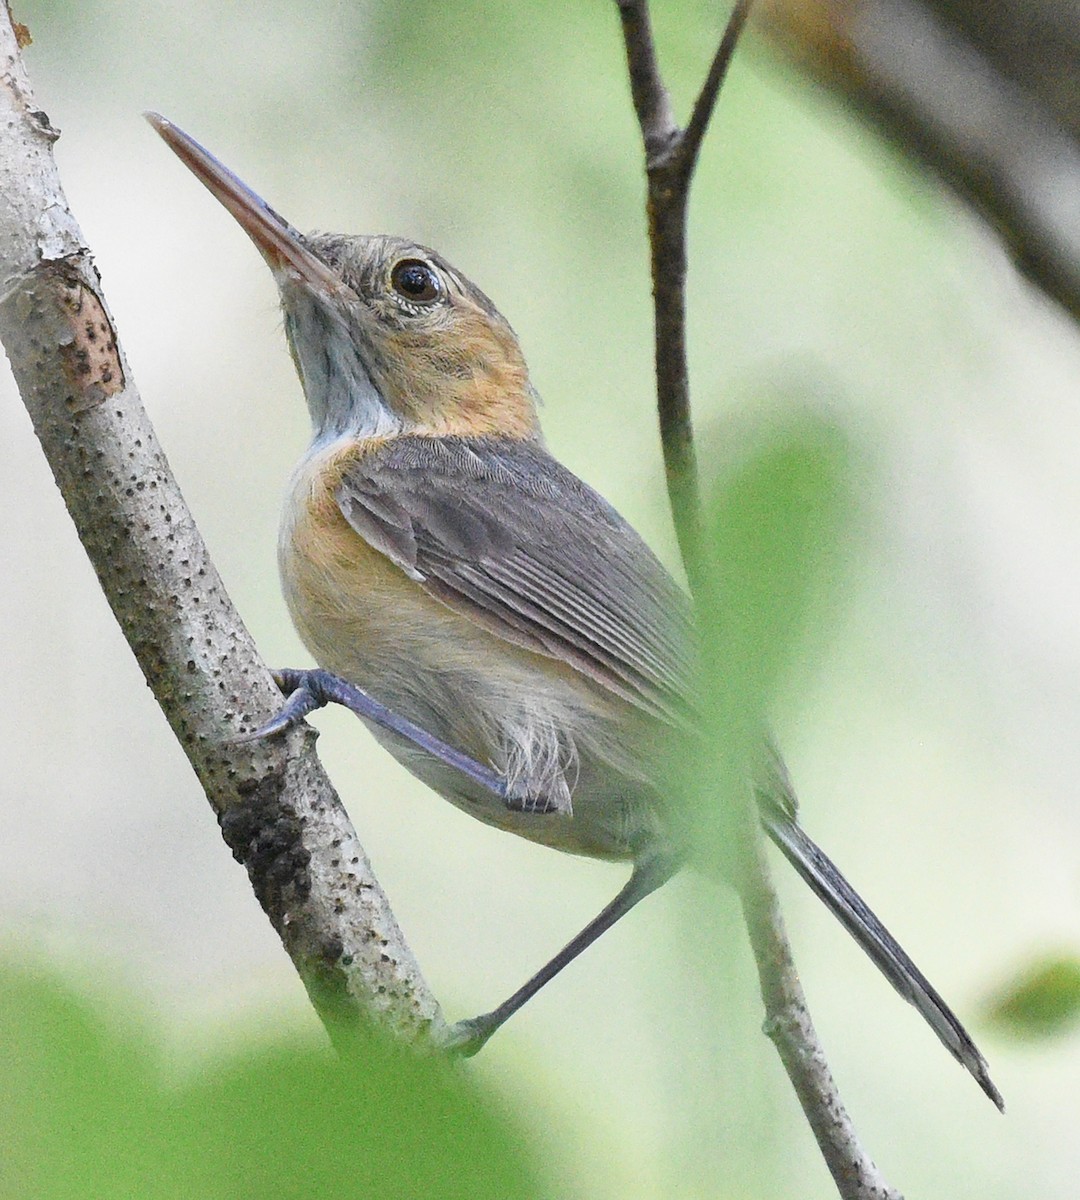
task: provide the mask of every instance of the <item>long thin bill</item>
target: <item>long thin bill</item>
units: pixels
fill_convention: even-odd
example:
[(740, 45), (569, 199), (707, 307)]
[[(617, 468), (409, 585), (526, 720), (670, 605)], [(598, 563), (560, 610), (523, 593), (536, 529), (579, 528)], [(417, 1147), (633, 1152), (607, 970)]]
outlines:
[(316, 290), (333, 293), (348, 291), (347, 286), (336, 272), (305, 246), (299, 233), (248, 186), (188, 134), (158, 113), (148, 111), (143, 115), (182, 161), (233, 216), (252, 239), (273, 271), (284, 271)]

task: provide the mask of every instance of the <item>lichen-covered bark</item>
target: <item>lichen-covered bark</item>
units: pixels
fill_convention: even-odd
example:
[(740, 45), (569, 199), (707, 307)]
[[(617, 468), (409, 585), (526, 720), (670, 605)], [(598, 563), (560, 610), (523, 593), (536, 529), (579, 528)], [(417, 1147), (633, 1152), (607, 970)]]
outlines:
[[(247, 870), (256, 895), (289, 952), (320, 1014), (331, 1028), (375, 1015), (404, 1037), (418, 1038), (442, 1020), (339, 799), (314, 754), (312, 731), (300, 729), (262, 744), (238, 743), (235, 736), (259, 726), (279, 708), (282, 699), (222, 585), (134, 387), (93, 264), (64, 199), (50, 149), (57, 135), (33, 103), (8, 12), (0, 9), (0, 337), (54, 477), (105, 594), (152, 690), (206, 792), (230, 849)], [(107, 719), (107, 714), (86, 713), (87, 722)]]

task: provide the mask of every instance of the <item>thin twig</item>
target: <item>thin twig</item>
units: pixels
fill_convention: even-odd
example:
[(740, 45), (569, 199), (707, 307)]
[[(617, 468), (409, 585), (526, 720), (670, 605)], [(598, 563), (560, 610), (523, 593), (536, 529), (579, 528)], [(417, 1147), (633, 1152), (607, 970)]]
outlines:
[(620, 13), (631, 89), (642, 135), (648, 184), (647, 206), (655, 323), (655, 359), (659, 419), (668, 490), (671, 499), (682, 556), (692, 579), (699, 561), (700, 521), (698, 473), (694, 445), (689, 393), (685, 335), (686, 216), (689, 175), (681, 169), (677, 156), (683, 133), (675, 123), (656, 57), (647, 0), (617, 0)]
[(285, 945), (329, 1033), (348, 1043), (348, 1026), (373, 1017), (410, 1040), (442, 1029), (442, 1019), (344, 810), (314, 752), (311, 731), (296, 730), (276, 741), (240, 745), (233, 737), (266, 722), (282, 701), (212, 563), (141, 404), (82, 235), (66, 204), (51, 151), (57, 134), (35, 105), (6, 4), (0, 12), (0, 333), (22, 395), (54, 476), (114, 614), (171, 726), (201, 781), (233, 855), (246, 866), (256, 895)]
[[(700, 588), (700, 502), (690, 403), (686, 348), (686, 220), (690, 185), (700, 146), (750, 7), (750, 0), (737, 0), (685, 132), (675, 124), (655, 53), (647, 0), (618, 0), (631, 88), (643, 140), (648, 184), (648, 220), (654, 302), (658, 412), (669, 492), (680, 546), (693, 590)], [(806, 1006), (755, 820), (748, 842), (750, 851), (740, 887), (750, 941), (757, 964), (768, 1033), (773, 1041), (843, 1200), (901, 1200), (863, 1150), (837, 1090)]]
[(902, 1195), (890, 1186), (863, 1148), (837, 1088), (811, 1018), (786, 933), (784, 922), (760, 837), (750, 851), (757, 854), (745, 874), (742, 898), (744, 915), (758, 971), (760, 988), (766, 1012), (765, 1031), (774, 1043), (829, 1170), (843, 1200), (903, 1200)]
[(692, 172), (721, 88), (726, 77), (737, 45), (750, 11), (753, 0), (738, 0), (731, 14), (702, 88), (694, 104), (690, 119), (679, 142), (679, 156), (683, 161), (683, 169), (688, 175)]
[(633, 101), (645, 145), (647, 162), (657, 161), (680, 134), (675, 122), (669, 95), (659, 71), (647, 0), (617, 0), (621, 18)]

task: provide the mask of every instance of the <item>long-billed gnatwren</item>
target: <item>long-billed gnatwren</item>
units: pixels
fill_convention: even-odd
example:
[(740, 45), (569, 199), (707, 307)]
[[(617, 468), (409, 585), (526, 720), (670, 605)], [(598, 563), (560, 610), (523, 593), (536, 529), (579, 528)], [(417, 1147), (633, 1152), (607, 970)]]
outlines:
[[(294, 473), (282, 522), (279, 555), (285, 597), (300, 636), (324, 671), (281, 673), (294, 695), (283, 719), (290, 722), (325, 698), (348, 701), (395, 757), (442, 796), (483, 821), (560, 850), (632, 863), (631, 878), (610, 905), (528, 983), (494, 1011), (455, 1026), (458, 1045), (475, 1050), (524, 1002), (638, 901), (668, 879), (687, 859), (681, 824), (661, 775), (662, 748), (674, 728), (691, 724), (692, 624), (688, 599), (634, 530), (599, 496), (548, 454), (540, 435), (534, 391), (516, 335), (485, 294), (438, 254), (398, 236), (301, 235), (188, 135), (158, 115), (147, 114), (156, 130), (248, 233), (270, 266), (280, 291), (286, 336), (312, 418), (314, 438)], [(800, 874), (997, 1105), (1002, 1104), (982, 1056), (947, 1004), (797, 821), (795, 796), (778, 757), (766, 752), (762, 776), (753, 782), (763, 827)]]

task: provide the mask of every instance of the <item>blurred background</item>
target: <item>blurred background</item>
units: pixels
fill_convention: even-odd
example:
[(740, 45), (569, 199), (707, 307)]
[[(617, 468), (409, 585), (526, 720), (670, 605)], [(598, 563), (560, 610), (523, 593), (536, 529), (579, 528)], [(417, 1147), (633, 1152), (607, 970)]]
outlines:
[[(1023, 280), (987, 224), (923, 162), (967, 186), (941, 116), (883, 101), (844, 14), (852, 5), (774, 5), (740, 51), (705, 145), (691, 211), (690, 356), (704, 478), (720, 481), (766, 430), (806, 414), (841, 431), (854, 503), (831, 587), (775, 701), (773, 720), (802, 800), (805, 827), (834, 857), (973, 1031), (1009, 1106), (1002, 1119), (782, 862), (776, 870), (810, 1007), (856, 1126), (888, 1178), (911, 1196), (1074, 1197), (1080, 1169), (1080, 1049), (1067, 988), (1080, 943), (1080, 738), (1080, 403), (1080, 348), (1067, 283)], [(141, 394), (231, 594), (270, 664), (307, 665), (277, 589), (275, 551), (279, 498), (308, 431), (268, 272), (244, 236), (138, 116), (155, 108), (199, 138), (299, 228), (402, 233), (437, 248), (489, 293), (522, 337), (552, 450), (614, 503), (675, 568), (651, 390), (651, 318), (640, 153), (612, 3), (336, 2), (150, 5), (129, 0), (21, 0), (37, 102), (64, 133), (55, 150), (70, 203), (93, 250)], [(9, 961), (47, 965), (109, 1012), (137, 1013), (163, 1081), (187, 1080), (249, 1045), (321, 1038), (306, 998), (108, 612), (6, 370), (1, 379), (0, 649), (7, 677), (0, 798), (0, 949)], [(687, 875), (644, 904), (514, 1019), (469, 1070), (538, 1162), (535, 1195), (641, 1199), (835, 1194), (761, 1024), (754, 972), (732, 895)], [(622, 884), (623, 869), (562, 857), (473, 823), (404, 774), (345, 713), (325, 712), (319, 748), (426, 975), (452, 1019), (491, 1008), (566, 941)], [(707, 66), (724, 16), (704, 0), (656, 4), (659, 53), (683, 115)], [(942, 110), (979, 135), (994, 131), (945, 65)], [(996, 209), (968, 191), (1019, 248), (1015, 214), (1034, 227), (1026, 202)], [(1055, 176), (1041, 194), (1069, 230), (1072, 203)], [(996, 80), (986, 48), (960, 57), (993, 93)], [(895, 44), (930, 50), (922, 25)], [(1068, 161), (1064, 126), (1046, 161)], [(1030, 163), (1019, 175), (1038, 192), (1044, 180)], [(1016, 101), (1020, 85), (1001, 76), (1000, 94)], [(970, 175), (986, 193), (993, 163)]]

